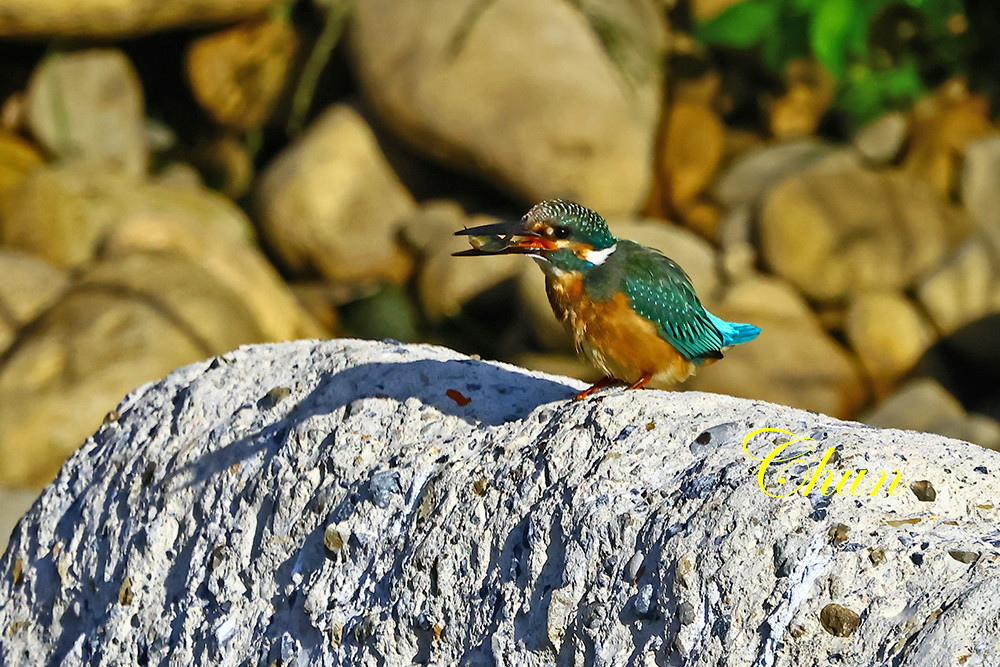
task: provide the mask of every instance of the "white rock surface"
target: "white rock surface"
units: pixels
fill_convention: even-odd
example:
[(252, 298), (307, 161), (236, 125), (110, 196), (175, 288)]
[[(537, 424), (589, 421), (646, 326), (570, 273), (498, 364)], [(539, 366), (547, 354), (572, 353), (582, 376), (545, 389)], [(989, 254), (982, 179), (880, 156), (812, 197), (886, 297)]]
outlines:
[[(877, 429), (775, 405), (708, 394), (616, 391), (581, 403), (566, 400), (578, 383), (470, 359), (441, 348), (351, 341), (301, 342), (245, 348), (180, 370), (127, 396), (111, 420), (83, 445), (22, 521), (0, 565), (0, 664), (216, 664), (353, 665), (463, 664), (852, 665), (996, 665), (1000, 659), (1000, 531), (997, 527), (1000, 455), (939, 436)], [(837, 448), (840, 457), (829, 468), (901, 469), (904, 481), (895, 497), (770, 498), (757, 486), (754, 463), (741, 452), (743, 435), (757, 428), (783, 428)], [(860, 622), (850, 637), (836, 637), (823, 627), (852, 629), (851, 614)], [(925, 480), (933, 485), (935, 500), (920, 486), (921, 501), (909, 484)]]

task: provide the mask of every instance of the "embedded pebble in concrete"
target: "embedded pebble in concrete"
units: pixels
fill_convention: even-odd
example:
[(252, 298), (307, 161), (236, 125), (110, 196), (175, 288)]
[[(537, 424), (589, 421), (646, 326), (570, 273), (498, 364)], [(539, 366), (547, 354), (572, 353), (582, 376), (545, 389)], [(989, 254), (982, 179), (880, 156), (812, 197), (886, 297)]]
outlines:
[[(189, 367), (135, 390), (71, 459), (20, 523), (0, 566), (0, 665), (89, 664), (475, 665), (628, 664), (723, 666), (1000, 664), (1000, 531), (998, 520), (1000, 454), (939, 436), (874, 428), (775, 405), (711, 394), (613, 390), (581, 402), (571, 400), (582, 384), (432, 347), (342, 340), (247, 347)], [(780, 452), (797, 459), (765, 468), (744, 453), (745, 436), (758, 429), (783, 429), (805, 438)], [(832, 487), (860, 469), (830, 497), (797, 493), (828, 448)], [(790, 438), (770, 430), (748, 440), (747, 451), (759, 458)]]

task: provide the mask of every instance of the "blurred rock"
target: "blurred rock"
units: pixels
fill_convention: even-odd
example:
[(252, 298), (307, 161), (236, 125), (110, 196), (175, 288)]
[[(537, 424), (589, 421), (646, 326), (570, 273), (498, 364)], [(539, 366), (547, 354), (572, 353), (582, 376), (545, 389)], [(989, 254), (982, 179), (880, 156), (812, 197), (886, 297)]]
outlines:
[(754, 237), (754, 223), (752, 210), (750, 206), (742, 206), (729, 210), (718, 226), (717, 238), (720, 249), (722, 270), (727, 278), (733, 282), (751, 275), (755, 269), (758, 253)]
[(0, 487), (0, 556), (5, 552), (13, 529), (22, 516), (31, 506), (38, 495), (37, 491), (30, 489), (24, 489), (4, 488)]
[(203, 185), (202, 177), (199, 171), (195, 167), (188, 163), (184, 162), (174, 162), (169, 164), (155, 174), (153, 180), (156, 184), (168, 187), (186, 189), (200, 189)]
[(178, 27), (197, 27), (230, 22), (262, 16), (270, 8), (280, 5), (282, 0), (172, 0), (168, 3), (157, 0), (76, 0), (70, 3), (60, 0), (0, 0), (0, 37), (71, 37), (124, 38)]
[(797, 58), (786, 65), (784, 94), (767, 105), (771, 135), (779, 141), (799, 139), (814, 134), (833, 99), (837, 83), (827, 69), (816, 60), (809, 58)]
[(30, 255), (0, 247), (0, 276), (4, 276), (0, 283), (0, 353), (7, 349), (13, 340), (17, 330), (35, 317), (45, 308), (55, 301), (66, 286), (67, 278), (65, 274), (42, 260)]
[(820, 163), (817, 167), (786, 179), (769, 193), (761, 211), (760, 224), (762, 254), (768, 265), (778, 274), (788, 279), (811, 298), (823, 301), (842, 299), (851, 294), (869, 290), (895, 290), (907, 288), (919, 276), (942, 260), (968, 232), (969, 227), (963, 216), (951, 208), (925, 184), (898, 173), (869, 171), (859, 167), (834, 169)]
[(905, 173), (930, 184), (938, 193), (951, 196), (958, 183), (958, 169), (967, 145), (975, 140), (996, 132), (990, 118), (990, 103), (985, 97), (971, 94), (963, 80), (956, 78), (947, 82), (931, 95), (918, 102), (913, 109), (914, 118), (911, 142), (902, 166)]
[(255, 174), (254, 157), (248, 149), (246, 139), (231, 132), (222, 132), (198, 142), (190, 157), (208, 186), (222, 193), (231, 199), (238, 200), (247, 194), (252, 187)]
[[(181, 210), (176, 216), (159, 214), (137, 215), (126, 219), (109, 233), (104, 243), (102, 258), (116, 258), (136, 252), (179, 253), (195, 261), (216, 280), (240, 297), (252, 315), (265, 340), (274, 341), (328, 336), (329, 331), (317, 323), (299, 302), (280, 276), (249, 238), (238, 243), (222, 234), (217, 235), (207, 219), (197, 222), (181, 215)], [(244, 218), (240, 224), (250, 224)]]
[(252, 236), (252, 230), (244, 215), (233, 203), (210, 191), (144, 184), (115, 173), (97, 170), (86, 164), (75, 163), (37, 170), (28, 176), (0, 202), (0, 236), (5, 244), (37, 255), (57, 265), (74, 266), (88, 261), (95, 256), (109, 231), (124, 221), (134, 217), (152, 216), (182, 219), (192, 224), (200, 225), (223, 242), (246, 243)]
[(995, 231), (1000, 235), (1000, 133), (994, 133), (988, 137), (970, 142), (967, 147), (962, 175), (962, 200), (973, 222), (978, 225)]
[(910, 120), (906, 114), (897, 111), (885, 114), (859, 129), (853, 137), (854, 146), (869, 163), (876, 166), (884, 166), (894, 161), (902, 151), (909, 132)]
[(883, 396), (891, 390), (898, 378), (911, 369), (935, 340), (936, 334), (914, 305), (899, 293), (891, 292), (871, 292), (861, 294), (853, 298), (847, 311), (845, 332), (849, 343), (873, 382), (877, 398)]
[(39, 485), (48, 481), (68, 454), (74, 450), (126, 393), (137, 385), (155, 379), (181, 365), (230, 350), (238, 345), (267, 339), (243, 301), (227, 287), (219, 283), (195, 261), (175, 253), (136, 253), (104, 262), (85, 274), (67, 293), (37, 321), (30, 334), (21, 338), (0, 368), (0, 484)]
[(567, 3), (554, 0), (512, 0), (487, 4), (476, 0), (446, 0), (432, 4), (379, 0), (356, 3), (351, 34), (352, 55), (363, 90), (383, 121), (405, 140), (446, 163), (482, 174), (532, 202), (556, 196), (575, 200), (606, 215), (638, 211), (645, 199), (652, 173), (652, 147), (660, 114), (663, 76), (660, 69), (667, 38), (664, 12), (657, 2), (602, 3), (595, 0)]
[(385, 284), (372, 294), (344, 306), (341, 311), (344, 326), (353, 337), (382, 340), (388, 339), (405, 342), (417, 342), (421, 340), (419, 329), (419, 314), (415, 305), (404, 287), (396, 284)]
[(27, 94), (28, 124), (33, 136), (55, 157), (61, 159), (80, 159), (101, 167), (141, 176), (146, 172), (149, 159), (145, 125), (142, 83), (127, 56), (117, 49), (89, 49), (80, 51), (58, 52), (42, 60), (32, 75)]
[(881, 402), (871, 411), (862, 417), (862, 421), (874, 426), (934, 433), (974, 443), (995, 450), (1000, 450), (1000, 423), (984, 416), (967, 413), (959, 402), (936, 381), (926, 378), (921, 378), (912, 381), (891, 396)]
[(240, 130), (248, 130), (262, 126), (270, 116), (284, 88), (297, 51), (298, 38), (293, 28), (284, 20), (275, 19), (264, 22), (245, 24), (200, 37), (190, 44), (185, 62), (188, 79), (197, 100), (215, 121), (224, 126)]
[(714, 308), (716, 314), (726, 319), (754, 324), (762, 328), (760, 336), (750, 343), (727, 350), (723, 361), (703, 369), (683, 387), (691, 390), (715, 392), (779, 403), (836, 416), (851, 416), (866, 396), (860, 374), (847, 353), (823, 329), (801, 296), (787, 282), (771, 277), (757, 277), (740, 283), (730, 289)]
[(971, 322), (991, 313), (1000, 312), (1000, 228), (996, 234), (990, 234), (988, 229), (981, 231), (968, 240), (922, 280), (917, 289), (917, 296), (941, 333), (948, 334)]
[(411, 261), (397, 242), (397, 224), (414, 210), (414, 202), (390, 167), (370, 127), (354, 109), (345, 105), (336, 105), (322, 114), (299, 140), (290, 146), (269, 165), (259, 183), (255, 197), (263, 232), (282, 261), (298, 275), (315, 273), (334, 280), (355, 281), (404, 281), (411, 270)]
[(402, 225), (403, 237), (423, 254), (418, 280), (418, 290), (424, 313), (433, 324), (458, 314), (464, 304), (501, 282), (515, 277), (527, 269), (533, 269), (533, 262), (524, 257), (512, 256), (453, 258), (452, 253), (470, 248), (468, 238), (454, 236), (453, 232), (469, 227), (497, 222), (497, 219), (486, 216), (466, 216), (461, 207), (453, 202), (438, 201), (430, 203), (409, 217)]
[(682, 103), (673, 105), (666, 114), (664, 123), (662, 157), (660, 168), (668, 200), (674, 207), (682, 208), (690, 204), (710, 182), (722, 158), (725, 139), (725, 127), (715, 111), (706, 105)]
[(327, 334), (335, 334), (339, 329), (339, 314), (337, 308), (342, 303), (338, 297), (340, 292), (332, 285), (319, 281), (296, 283), (289, 286), (296, 299), (315, 322), (319, 324)]
[[(660, 250), (679, 264), (688, 274), (701, 298), (709, 304), (718, 287), (719, 281), (715, 251), (709, 243), (689, 230), (656, 220), (636, 221), (620, 221), (610, 220), (609, 224), (613, 234)], [(530, 266), (520, 274), (518, 285), (521, 304), (525, 311), (533, 332), (547, 349), (568, 351), (573, 349), (572, 343), (563, 326), (554, 316), (546, 294), (544, 273), (534, 266)]]
[(322, 335), (322, 330), (305, 314), (273, 268), (254, 245), (252, 227), (243, 212), (230, 201), (206, 189), (134, 182), (120, 175), (93, 171), (85, 165), (74, 164), (37, 170), (11, 191), (0, 205), (0, 237), (7, 246), (29, 252), (59, 266), (81, 266), (98, 258), (126, 254), (136, 250), (180, 252), (199, 262), (212, 275), (242, 297), (269, 341)]
[(34, 169), (43, 165), (43, 159), (37, 149), (27, 141), (16, 135), (0, 130), (0, 198), (7, 191), (19, 183), (24, 176)]
[(818, 160), (830, 154), (834, 149), (811, 138), (769, 145), (751, 149), (737, 159), (720, 177), (713, 190), (714, 196), (727, 208), (756, 204), (769, 190), (787, 177), (804, 169)]

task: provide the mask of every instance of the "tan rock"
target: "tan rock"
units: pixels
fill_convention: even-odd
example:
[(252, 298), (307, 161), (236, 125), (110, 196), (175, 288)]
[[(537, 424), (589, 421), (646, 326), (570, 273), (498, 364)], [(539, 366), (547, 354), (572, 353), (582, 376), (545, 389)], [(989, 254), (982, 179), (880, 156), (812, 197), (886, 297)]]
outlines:
[(710, 182), (722, 158), (725, 140), (725, 128), (717, 113), (708, 106), (690, 103), (674, 104), (665, 116), (664, 143), (661, 165), (661, 176), (664, 180), (669, 202), (676, 207), (684, 207), (692, 202)]
[(30, 321), (56, 300), (67, 284), (67, 278), (64, 273), (40, 259), (27, 254), (8, 249), (0, 248), (0, 337), (0, 353), (7, 349), (19, 328)]
[(262, 16), (268, 9), (280, 4), (280, 0), (172, 0), (168, 3), (157, 0), (75, 0), (69, 3), (62, 0), (0, 0), (0, 37), (53, 37), (57, 36), (115, 38), (128, 37), (167, 29), (213, 25)]
[(7, 191), (17, 185), (27, 173), (43, 165), (42, 157), (36, 148), (27, 141), (14, 134), (0, 130), (0, 197)]
[(305, 309), (266, 258), (250, 243), (234, 243), (230, 240), (218, 238), (202, 225), (195, 225), (190, 218), (150, 215), (129, 217), (109, 233), (105, 241), (103, 257), (108, 258), (127, 256), (137, 251), (168, 252), (181, 254), (195, 261), (217, 281), (239, 296), (252, 315), (265, 340), (277, 341), (328, 336), (330, 330), (320, 325)]
[(198, 38), (190, 44), (185, 62), (188, 79), (198, 102), (219, 124), (236, 129), (247, 130), (262, 126), (270, 116), (284, 88), (297, 51), (298, 39), (292, 27), (284, 20), (274, 19), (268, 21), (237, 26)]
[(788, 279), (808, 296), (821, 301), (837, 300), (862, 291), (903, 289), (911, 285), (917, 277), (938, 263), (969, 230), (968, 223), (925, 184), (897, 173), (868, 171), (857, 167), (833, 169), (820, 163), (816, 168), (787, 179), (771, 191), (764, 203), (760, 218), (763, 257), (774, 272)]
[(918, 285), (917, 296), (942, 334), (948, 334), (973, 321), (991, 313), (1000, 312), (1000, 229), (994, 235), (984, 230), (972, 237), (948, 257), (942, 264), (927, 275)]
[(853, 137), (854, 146), (869, 163), (876, 165), (887, 165), (900, 155), (908, 135), (910, 126), (910, 119), (906, 114), (897, 111), (885, 114), (859, 129)]
[(268, 341), (323, 335), (322, 331), (300, 307), (278, 275), (253, 244), (253, 232), (249, 221), (239, 208), (222, 196), (200, 187), (137, 183), (123, 176), (91, 170), (85, 165), (68, 165), (34, 171), (0, 203), (0, 237), (7, 246), (29, 252), (62, 267), (86, 265), (100, 256), (118, 256), (139, 250), (180, 252), (196, 260), (220, 282), (242, 296)]
[(800, 58), (791, 61), (786, 65), (784, 94), (767, 105), (771, 135), (777, 140), (792, 140), (813, 135), (834, 97), (837, 82), (825, 67), (812, 58)]
[(491, 257), (452, 257), (453, 252), (470, 248), (467, 237), (456, 237), (452, 233), (463, 228), (497, 222), (497, 219), (486, 216), (466, 216), (460, 206), (452, 202), (432, 202), (408, 218), (402, 225), (403, 236), (423, 254), (418, 281), (418, 290), (424, 313), (431, 322), (438, 322), (458, 314), (464, 304), (503, 281), (512, 279), (528, 269), (534, 269), (533, 262), (524, 257), (510, 255)]
[(193, 261), (183, 256), (163, 253), (138, 253), (97, 266), (45, 313), (32, 330), (4, 360), (0, 374), (0, 484), (45, 484), (61, 463), (94, 429), (125, 393), (137, 385), (158, 378), (178, 366), (227, 351), (243, 343), (258, 342), (265, 338), (241, 299)]
[(149, 157), (145, 126), (142, 84), (128, 57), (121, 51), (113, 49), (89, 49), (71, 52), (59, 52), (42, 60), (32, 75), (27, 92), (27, 121), (33, 136), (58, 159), (81, 159), (101, 167), (138, 175), (146, 173)]
[(911, 381), (862, 417), (863, 421), (874, 426), (935, 433), (975, 443), (991, 449), (1000, 450), (1000, 423), (985, 416), (969, 414), (951, 394), (933, 379), (921, 378)]
[(914, 105), (914, 120), (910, 145), (902, 165), (904, 172), (916, 179), (926, 182), (942, 195), (951, 195), (959, 180), (958, 168), (967, 146), (971, 142), (994, 133), (995, 128), (990, 118), (990, 103), (984, 96), (972, 95), (963, 79), (955, 78), (944, 84), (935, 92)]
[(962, 177), (962, 200), (975, 224), (1000, 234), (1000, 189), (997, 185), (1000, 181), (1000, 133), (994, 133), (989, 136), (969, 143), (966, 149)]
[(804, 300), (787, 282), (774, 278), (759, 277), (741, 282), (726, 293), (713, 312), (726, 319), (755, 324), (763, 330), (756, 340), (728, 350), (723, 360), (702, 370), (684, 386), (688, 389), (713, 392), (758, 399), (843, 417), (850, 415), (865, 400), (865, 391), (860, 374), (847, 353), (822, 328)]
[(256, 204), (264, 234), (277, 253), (291, 270), (299, 274), (317, 273), (330, 279), (356, 281), (405, 280), (411, 268), (411, 262), (396, 240), (398, 223), (414, 209), (414, 202), (391, 169), (370, 127), (354, 109), (345, 105), (336, 105), (322, 114), (299, 140), (276, 158), (264, 173), (256, 193)]
[(889, 392), (897, 380), (913, 366), (936, 339), (936, 334), (912, 303), (900, 294), (891, 292), (873, 292), (861, 294), (852, 299), (846, 315), (846, 337), (873, 382), (877, 397)]
[(234, 203), (210, 191), (139, 183), (118, 174), (97, 170), (86, 164), (75, 163), (38, 170), (27, 177), (0, 202), (0, 233), (5, 245), (32, 253), (57, 265), (76, 266), (94, 257), (109, 231), (125, 220), (137, 216), (158, 216), (181, 219), (206, 228), (222, 242), (245, 243), (253, 236), (249, 223)]
[[(742, 206), (754, 206), (776, 185), (788, 177), (803, 170), (833, 152), (832, 148), (812, 138), (808, 138), (750, 148), (742, 152), (720, 177), (713, 188), (713, 195), (728, 208), (736, 208)], [(730, 131), (730, 138), (735, 134)]]
[(487, 176), (532, 202), (556, 196), (573, 199), (604, 214), (635, 212), (643, 205), (652, 173), (652, 146), (660, 113), (662, 78), (660, 70), (667, 35), (663, 10), (652, 0), (607, 4), (596, 0), (568, 3), (557, 0), (511, 0), (488, 3), (471, 0), (414, 3), (391, 0), (367, 0), (355, 5), (351, 34), (352, 55), (363, 90), (382, 120), (405, 140), (446, 163)]

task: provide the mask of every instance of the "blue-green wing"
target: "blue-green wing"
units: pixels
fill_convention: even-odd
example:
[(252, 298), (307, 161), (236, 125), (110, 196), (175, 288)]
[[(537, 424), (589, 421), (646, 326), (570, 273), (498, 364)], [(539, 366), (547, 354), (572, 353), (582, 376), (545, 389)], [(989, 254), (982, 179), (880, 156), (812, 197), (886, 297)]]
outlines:
[(622, 286), (635, 311), (656, 325), (660, 334), (688, 359), (711, 358), (721, 358), (724, 338), (699, 300), (687, 275), (675, 262), (655, 251), (644, 248), (642, 253), (636, 253), (629, 261), (629, 269), (622, 277)]

